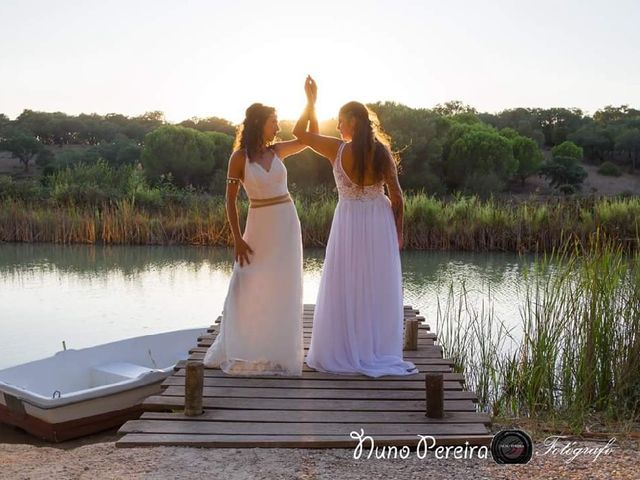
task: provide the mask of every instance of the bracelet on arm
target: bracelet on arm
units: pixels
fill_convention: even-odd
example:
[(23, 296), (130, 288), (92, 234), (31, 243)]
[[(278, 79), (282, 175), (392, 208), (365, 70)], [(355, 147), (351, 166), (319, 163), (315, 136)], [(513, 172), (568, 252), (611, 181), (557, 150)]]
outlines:
[(233, 177), (227, 177), (226, 181), (227, 181), (228, 184), (239, 184), (241, 181), (241, 179)]

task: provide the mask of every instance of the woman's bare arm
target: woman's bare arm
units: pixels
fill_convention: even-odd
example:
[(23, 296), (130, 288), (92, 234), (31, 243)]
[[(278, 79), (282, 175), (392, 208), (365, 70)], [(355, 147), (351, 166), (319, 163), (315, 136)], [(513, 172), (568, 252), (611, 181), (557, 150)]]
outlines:
[(225, 198), (225, 203), (227, 216), (233, 236), (234, 246), (234, 255), (235, 261), (239, 262), (240, 266), (244, 266), (244, 262), (250, 263), (249, 256), (253, 251), (242, 237), (237, 209), (237, 197), (241, 182), (244, 177), (244, 170), (245, 156), (244, 152), (239, 150), (234, 152), (231, 156), (229, 162), (227, 176), (227, 184)]
[(385, 176), (385, 181), (390, 199), (395, 222), (398, 239), (399, 247), (401, 250), (404, 244), (403, 239), (403, 224), (404, 202), (403, 193), (398, 178), (396, 165), (392, 157), (391, 153), (387, 148), (388, 165)]
[(324, 136), (319, 134), (319, 128), (315, 108), (315, 103), (317, 95), (317, 87), (314, 80), (308, 76), (305, 82), (305, 92), (307, 96), (307, 104), (301, 116), (293, 129), (293, 135), (302, 143), (309, 146), (318, 153), (328, 159), (332, 164), (336, 156), (338, 149), (342, 142), (339, 138)]
[(291, 140), (289, 141), (276, 142), (273, 146), (278, 157), (283, 160), (288, 157), (297, 153), (307, 148), (307, 145), (302, 143), (297, 140)]

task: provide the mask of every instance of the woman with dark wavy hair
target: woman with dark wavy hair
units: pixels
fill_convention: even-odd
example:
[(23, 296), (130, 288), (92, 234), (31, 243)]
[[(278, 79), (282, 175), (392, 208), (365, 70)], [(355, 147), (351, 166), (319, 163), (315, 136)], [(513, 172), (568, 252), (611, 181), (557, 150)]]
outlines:
[[(237, 133), (234, 150), (229, 160), (226, 196), (227, 214), (233, 236), (235, 261), (223, 312), (219, 334), (204, 356), (204, 365), (211, 368), (220, 367), (225, 373), (239, 375), (275, 375), (298, 376), (302, 374), (303, 354), (302, 323), (302, 248), (300, 223), (287, 186), (287, 172), (283, 162), (285, 158), (307, 148), (298, 141), (274, 142), (279, 127), (275, 109), (255, 102), (246, 111), (246, 116)], [(241, 235), (236, 203), (240, 183), (244, 188), (249, 199), (249, 207), (244, 234)], [(311, 124), (311, 130), (317, 131), (317, 124)]]
[(308, 99), (308, 103), (293, 132), (297, 139), (328, 159), (332, 165), (339, 196), (331, 227), (314, 316), (311, 342), (306, 361), (307, 365), (317, 370), (334, 373), (359, 373), (374, 377), (386, 375), (407, 375), (417, 373), (417, 368), (411, 363), (403, 360), (403, 301), (401, 267), (399, 251), (402, 247), (403, 211), (403, 197), (397, 174), (397, 160), (391, 151), (388, 138), (381, 130), (375, 114), (358, 102), (349, 102), (340, 109), (337, 128), (343, 139), (320, 135), (307, 129), (308, 120), (315, 118), (316, 83), (309, 77), (308, 82), (313, 93)]

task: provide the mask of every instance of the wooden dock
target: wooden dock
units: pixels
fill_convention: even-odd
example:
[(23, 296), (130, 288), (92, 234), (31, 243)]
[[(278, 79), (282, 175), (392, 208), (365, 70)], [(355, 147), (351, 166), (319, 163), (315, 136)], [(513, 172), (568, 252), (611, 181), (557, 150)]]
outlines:
[[(304, 365), (302, 378), (228, 376), (219, 369), (204, 369), (203, 414), (195, 417), (184, 415), (185, 375), (185, 362), (178, 363), (174, 374), (165, 380), (163, 394), (147, 398), (143, 405), (145, 412), (138, 420), (129, 420), (118, 432), (125, 435), (115, 443), (117, 447), (159, 446), (238, 447), (352, 448), (359, 442), (349, 436), (353, 430), (373, 437), (376, 445), (416, 446), (422, 434), (434, 437), (439, 445), (488, 445), (492, 437), (489, 429), (490, 417), (476, 411), (476, 395), (463, 388), (463, 375), (452, 372), (452, 361), (443, 358), (442, 351), (428, 325), (421, 323), (418, 333), (418, 350), (404, 352), (404, 358), (416, 364), (420, 373), (407, 376), (388, 376), (375, 379), (364, 375), (348, 376), (317, 372)], [(425, 373), (442, 372), (444, 382), (444, 418), (434, 419), (425, 416)], [(216, 322), (189, 353), (189, 360), (201, 360), (217, 334), (219, 326)], [(305, 352), (308, 348), (312, 331), (313, 305), (305, 305), (303, 317)], [(415, 319), (418, 312), (410, 307), (405, 307), (405, 320)]]

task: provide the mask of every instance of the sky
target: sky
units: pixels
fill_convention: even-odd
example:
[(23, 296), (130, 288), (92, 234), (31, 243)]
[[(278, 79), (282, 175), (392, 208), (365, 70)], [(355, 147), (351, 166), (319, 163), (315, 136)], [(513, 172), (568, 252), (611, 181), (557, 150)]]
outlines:
[(24, 109), (85, 113), (137, 115), (160, 109), (171, 123), (189, 118), (219, 116), (240, 123), (247, 107), (256, 101), (277, 107), (280, 119), (296, 119), (305, 104), (303, 85), (307, 73), (315, 77), (319, 87), (318, 114), (320, 118), (336, 118), (339, 107), (348, 101), (394, 101), (413, 107), (429, 108), (450, 100), (460, 100), (486, 113), (517, 107), (578, 107), (591, 114), (603, 106), (627, 104), (640, 108), (640, 0), (496, 1), (324, 0), (320, 2), (231, 0), (190, 1), (144, 0), (0, 0), (0, 112), (14, 119)]

